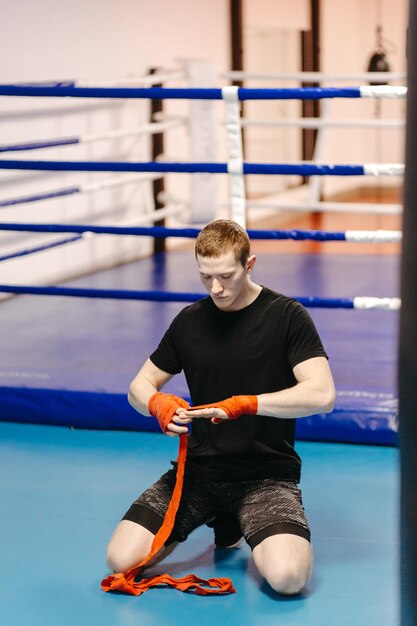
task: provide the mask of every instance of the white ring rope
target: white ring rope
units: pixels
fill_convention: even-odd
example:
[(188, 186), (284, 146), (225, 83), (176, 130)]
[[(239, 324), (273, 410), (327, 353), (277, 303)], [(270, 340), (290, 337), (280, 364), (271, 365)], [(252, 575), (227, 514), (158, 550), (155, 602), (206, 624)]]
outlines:
[(407, 77), (406, 72), (371, 72), (334, 74), (321, 72), (305, 72), (283, 73), (260, 73), (237, 71), (232, 71), (222, 74), (222, 77), (231, 80), (238, 80), (242, 81), (247, 79), (254, 80), (284, 80), (304, 82), (308, 83), (325, 82), (365, 81), (374, 82), (405, 81)]
[(402, 232), (400, 231), (379, 230), (373, 231), (352, 231), (348, 230), (350, 231), (345, 231), (345, 235), (346, 241), (350, 242), (363, 243), (397, 243), (402, 241)]
[[(298, 118), (290, 119), (290, 118), (279, 120), (274, 119), (254, 120), (245, 118), (241, 118), (241, 127), (260, 126), (271, 127), (275, 126), (280, 127), (287, 127), (285, 126), (304, 128), (341, 128), (345, 127), (374, 128), (405, 128), (405, 119), (341, 119), (329, 120), (322, 118)], [(171, 116), (163, 112), (159, 112), (154, 115), (154, 119), (158, 121), (164, 121), (177, 120), (185, 125), (188, 120), (187, 116)], [(227, 124), (224, 120), (223, 125)]]
[[(280, 203), (267, 201), (249, 201), (246, 202), (247, 209), (251, 209), (284, 211), (288, 210), (302, 212), (343, 212), (363, 214), (368, 213), (379, 215), (398, 215), (402, 213), (402, 205), (398, 204), (357, 203), (341, 202), (311, 202), (308, 200), (298, 203), (294, 203), (285, 201)], [(189, 207), (190, 203), (165, 192), (161, 192), (157, 197), (162, 203), (179, 204), (185, 207)], [(221, 203), (222, 208), (230, 209), (230, 203)]]
[(173, 119), (162, 122), (155, 122), (142, 125), (136, 128), (125, 129), (110, 131), (104, 133), (88, 134), (80, 136), (80, 143), (85, 143), (94, 142), (102, 140), (108, 140), (144, 134), (149, 135), (157, 134), (183, 125), (183, 122), (177, 118), (178, 119)]
[(324, 201), (318, 202), (312, 202), (308, 200), (302, 203), (294, 203), (288, 202), (274, 203), (255, 201), (247, 201), (247, 207), (251, 209), (257, 209), (288, 210), (302, 212), (310, 211), (313, 212), (341, 212), (356, 213), (360, 214), (367, 213), (379, 215), (398, 215), (402, 213), (402, 205), (398, 204), (357, 203), (341, 202), (328, 202)]
[(405, 166), (402, 164), (397, 164), (393, 163), (391, 164), (364, 164), (363, 167), (365, 176), (403, 176), (404, 174)]
[(184, 71), (174, 70), (162, 70), (158, 73), (135, 77), (131, 77), (108, 79), (77, 80), (73, 82), (77, 87), (123, 86), (134, 85), (139, 87), (151, 86), (170, 81), (182, 80), (186, 78)]
[(175, 120), (173, 119), (168, 121), (147, 123), (135, 128), (124, 129), (108, 131), (104, 133), (94, 133), (71, 137), (70, 136), (51, 139), (43, 139), (4, 145), (0, 144), (0, 153), (19, 151), (20, 152), (43, 149), (78, 145), (129, 137), (134, 137), (142, 135), (154, 135), (184, 125), (180, 119)]
[(108, 189), (117, 186), (127, 185), (133, 183), (144, 182), (161, 179), (163, 176), (162, 174), (152, 173), (147, 174), (143, 172), (142, 174), (118, 176), (109, 178), (97, 183), (88, 183), (79, 185), (80, 193), (90, 193), (105, 189)]
[(400, 298), (387, 298), (368, 297), (365, 296), (361, 297), (353, 297), (353, 305), (354, 309), (363, 310), (368, 310), (372, 309), (383, 310), (398, 311), (401, 306), (401, 302)]
[(377, 85), (379, 86), (361, 86), (360, 89), (361, 97), (366, 98), (387, 98), (396, 99), (405, 98), (407, 94), (407, 87), (401, 86)]
[(379, 119), (369, 120), (342, 119), (338, 120), (329, 120), (321, 118), (303, 118), (275, 120), (253, 120), (242, 118), (240, 123), (244, 128), (253, 126), (258, 127), (295, 127), (307, 129), (322, 128), (356, 128), (386, 128), (390, 129), (395, 128), (405, 128), (405, 121), (398, 119), (389, 119), (383, 120)]

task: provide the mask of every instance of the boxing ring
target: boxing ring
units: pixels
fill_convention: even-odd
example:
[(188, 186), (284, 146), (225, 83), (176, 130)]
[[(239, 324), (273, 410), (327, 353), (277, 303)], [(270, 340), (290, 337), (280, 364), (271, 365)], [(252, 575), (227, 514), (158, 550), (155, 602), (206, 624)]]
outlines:
[[(0, 386), (2, 446), (10, 483), (4, 487), (6, 499), (13, 503), (4, 518), (5, 529), (14, 524), (23, 546), (36, 561), (46, 559), (31, 593), (32, 623), (55, 623), (64, 605), (67, 623), (92, 623), (109, 620), (118, 625), (135, 618), (147, 623), (175, 623), (171, 614), (174, 602), (176, 619), (188, 624), (199, 602), (211, 602), (207, 614), (198, 618), (202, 624), (212, 624), (217, 617), (226, 624), (245, 623), (328, 624), (395, 623), (397, 596), (392, 572), (396, 567), (396, 457), (398, 404), (396, 387), (399, 259), (397, 255), (344, 255), (344, 243), (400, 243), (400, 231), (319, 231), (249, 228), (245, 219), (252, 202), (246, 197), (245, 176), (403, 176), (403, 164), (330, 165), (319, 163), (246, 163), (241, 138), (240, 102), (251, 99), (404, 98), (405, 87), (377, 87), (249, 89), (241, 88), (92, 87), (58, 83), (47, 85), (0, 85), (0, 97), (138, 99), (223, 100), (226, 112), (228, 162), (98, 161), (59, 159), (8, 159), (10, 152), (54, 149), (80, 143), (78, 137), (0, 145), (0, 171), (112, 173), (97, 186), (81, 184), (0, 200), (0, 207), (9, 211), (55, 198), (77, 195), (124, 184), (123, 176), (130, 177), (129, 184), (152, 184), (166, 174), (201, 176), (203, 189), (210, 189), (207, 177), (226, 176), (231, 187), (227, 214), (247, 228), (256, 251), (257, 241), (272, 241), (278, 252), (258, 253), (255, 281), (299, 299), (310, 311), (329, 355), (337, 390), (336, 408), (331, 415), (315, 415), (297, 421), (297, 449), (304, 461), (302, 485), (316, 553), (316, 572), (303, 599), (278, 600), (259, 582), (246, 548), (227, 554), (214, 550), (207, 528), (198, 529), (161, 567), (175, 574), (194, 568), (203, 576), (232, 572), (238, 596), (205, 600), (170, 592), (152, 591), (140, 599), (99, 595), (100, 565), (109, 533), (140, 485), (146, 487), (175, 455), (176, 442), (159, 435), (155, 420), (138, 415), (126, 402), (127, 386), (179, 309), (204, 295), (193, 263), (192, 244), (201, 227), (195, 223), (151, 226), (184, 210), (181, 202), (138, 216), (134, 223), (104, 225), (87, 222), (43, 223), (16, 219), (0, 222), (0, 233), (31, 233), (31, 244), (23, 249), (8, 249), (0, 259), (1, 264), (107, 236), (117, 239), (179, 241), (178, 247), (57, 284), (28, 284), (23, 280), (1, 283), (0, 319), (4, 329), (0, 359)], [(281, 253), (281, 241), (340, 242), (340, 255)], [(39, 540), (32, 546), (25, 530), (23, 507), (39, 507), (33, 525)], [(48, 618), (42, 613), (38, 590), (47, 586), (50, 572), (55, 580)], [(160, 119), (137, 131), (155, 134), (178, 127), (179, 120)], [(165, 390), (187, 398), (186, 381), (180, 376), (172, 379)], [(78, 617), (67, 587), (76, 585), (83, 614)], [(58, 567), (53, 552), (68, 562), (68, 569)], [(309, 210), (332, 210), (313, 201)], [(28, 475), (36, 482), (28, 494)], [(54, 239), (37, 244), (38, 235)], [(385, 591), (385, 604), (380, 606), (381, 589)], [(12, 569), (15, 557), (6, 552)], [(80, 568), (84, 579), (80, 580), (75, 571)], [(25, 506), (15, 493), (24, 495)], [(76, 524), (68, 512), (71, 505)]]

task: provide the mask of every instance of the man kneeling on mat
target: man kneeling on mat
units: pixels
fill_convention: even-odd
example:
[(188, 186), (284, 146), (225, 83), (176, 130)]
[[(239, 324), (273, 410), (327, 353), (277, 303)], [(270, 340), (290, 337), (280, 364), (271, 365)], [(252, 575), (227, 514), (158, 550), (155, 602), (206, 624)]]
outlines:
[[(258, 570), (274, 590), (282, 594), (296, 594), (302, 590), (311, 574), (312, 556), (309, 527), (304, 511), (299, 487), (301, 460), (294, 448), (295, 418), (331, 411), (334, 405), (335, 391), (327, 356), (313, 322), (304, 307), (293, 299), (254, 283), (251, 278), (256, 258), (251, 252), (247, 232), (232, 220), (217, 220), (204, 227), (196, 241), (195, 252), (198, 271), (209, 296), (187, 307), (176, 316), (156, 349), (145, 363), (129, 387), (129, 402), (140, 414), (155, 416), (161, 425), (168, 412), (173, 417), (164, 430), (169, 437), (187, 433), (187, 424), (192, 423), (182, 496), (171, 535), (151, 565), (165, 557), (197, 527), (206, 523), (214, 528), (216, 547), (235, 547), (243, 536), (250, 547)], [(124, 572), (141, 562), (149, 552), (154, 537), (161, 526), (175, 483), (176, 467), (171, 468), (134, 502), (114, 532), (108, 547), (107, 558), (112, 571)], [(169, 380), (181, 371), (185, 374), (192, 402), (159, 391)]]

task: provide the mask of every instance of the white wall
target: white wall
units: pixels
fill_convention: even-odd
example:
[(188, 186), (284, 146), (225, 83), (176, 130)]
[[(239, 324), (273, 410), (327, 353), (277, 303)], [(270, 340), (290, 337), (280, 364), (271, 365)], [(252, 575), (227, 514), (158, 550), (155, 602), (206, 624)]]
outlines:
[(244, 20), (246, 27), (256, 29), (263, 29), (267, 27), (271, 28), (309, 30), (309, 0), (292, 0), (290, 4), (287, 0), (244, 0), (243, 4)]

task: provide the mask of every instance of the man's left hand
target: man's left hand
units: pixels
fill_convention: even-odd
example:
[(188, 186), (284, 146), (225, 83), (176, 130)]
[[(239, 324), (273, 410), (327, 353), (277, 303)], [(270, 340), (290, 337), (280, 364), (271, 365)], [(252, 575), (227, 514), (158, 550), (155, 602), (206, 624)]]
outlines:
[(209, 408), (198, 408), (191, 410), (192, 409), (187, 410), (179, 409), (179, 416), (183, 418), (184, 422), (182, 423), (187, 423), (186, 420), (196, 419), (200, 418), (211, 419), (212, 423), (217, 424), (230, 419), (225, 411), (220, 408), (214, 406)]
[(211, 419), (212, 423), (217, 424), (225, 420), (232, 420), (237, 419), (240, 415), (245, 414), (256, 415), (258, 407), (258, 403), (257, 396), (249, 395), (242, 395), (238, 396), (233, 396), (224, 400), (210, 404), (200, 405), (180, 412), (185, 416), (193, 419), (198, 417), (202, 418)]

